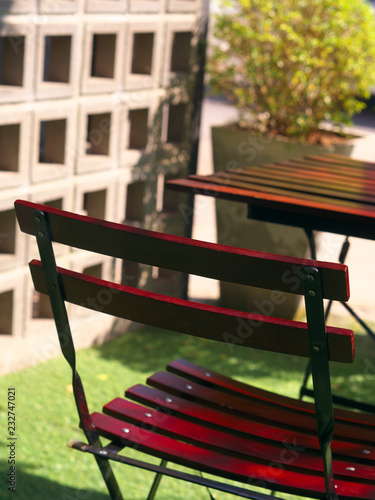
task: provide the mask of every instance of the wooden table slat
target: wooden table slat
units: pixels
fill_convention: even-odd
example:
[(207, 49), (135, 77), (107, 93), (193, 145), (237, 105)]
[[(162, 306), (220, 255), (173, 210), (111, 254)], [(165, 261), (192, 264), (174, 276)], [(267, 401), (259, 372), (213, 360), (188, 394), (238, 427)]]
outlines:
[(369, 170), (375, 170), (375, 163), (366, 161), (358, 160), (350, 157), (339, 155), (333, 153), (329, 153), (321, 156), (313, 156), (315, 155), (305, 157), (306, 159), (310, 159), (317, 160), (318, 162), (330, 164), (332, 163), (344, 165), (347, 165), (354, 169), (361, 169), (365, 168)]
[(287, 166), (262, 165), (261, 167), (254, 167), (232, 171), (224, 173), (217, 173), (217, 175), (239, 175), (245, 177), (258, 177), (270, 180), (280, 180), (288, 185), (300, 186), (305, 190), (311, 186), (315, 186), (321, 189), (325, 189), (329, 188), (335, 192), (339, 190), (350, 193), (364, 193), (367, 195), (375, 194), (375, 179), (371, 180), (354, 178), (349, 178), (339, 174), (323, 172), (311, 172), (311, 170), (304, 168), (295, 168)]
[(186, 179), (179, 179), (167, 182), (167, 186), (172, 189), (245, 203), (248, 207), (250, 217), (260, 220), (275, 222), (375, 240), (375, 163), (360, 161), (333, 154), (322, 156), (311, 156), (279, 163), (237, 169), (232, 171), (220, 172), (206, 176), (198, 175), (190, 176)]
[(352, 189), (348, 185), (346, 189), (339, 189), (339, 186), (327, 187), (327, 183), (317, 185), (313, 181), (311, 184), (305, 183), (299, 183), (290, 178), (283, 180), (281, 176), (264, 175), (261, 171), (253, 171), (230, 173), (217, 173), (210, 177), (210, 181), (228, 185), (240, 187), (245, 189), (250, 187), (255, 189), (255, 186), (261, 186), (268, 191), (274, 188), (278, 188), (287, 193), (297, 192), (299, 197), (304, 197), (310, 194), (318, 194), (319, 196), (365, 203), (375, 205), (375, 191), (369, 193)]
[(288, 162), (276, 162), (274, 165), (282, 167), (295, 169), (298, 171), (303, 171), (305, 170), (311, 174), (317, 173), (336, 177), (351, 183), (352, 180), (375, 183), (375, 170), (361, 169), (354, 169), (347, 165), (335, 164), (336, 163), (328, 164), (305, 159), (293, 159)]

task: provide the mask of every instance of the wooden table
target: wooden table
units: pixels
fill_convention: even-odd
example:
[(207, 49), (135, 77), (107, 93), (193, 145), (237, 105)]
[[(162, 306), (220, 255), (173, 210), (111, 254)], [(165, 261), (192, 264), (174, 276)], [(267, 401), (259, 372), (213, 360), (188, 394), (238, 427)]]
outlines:
[(242, 168), (220, 172), (208, 176), (192, 175), (185, 179), (179, 179), (167, 182), (168, 188), (203, 195), (246, 203), (248, 207), (248, 216), (254, 219), (304, 228), (307, 231), (317, 230), (375, 240), (375, 163), (365, 162), (334, 154), (328, 154), (323, 156), (313, 156), (289, 161)]
[[(192, 175), (187, 178), (168, 181), (167, 186), (171, 189), (245, 203), (248, 207), (248, 217), (257, 220), (295, 226), (303, 228), (308, 236), (312, 258), (316, 260), (314, 230), (346, 235), (339, 260), (344, 263), (349, 247), (349, 236), (375, 240), (375, 163), (365, 162), (334, 154), (327, 154), (323, 156), (312, 156), (288, 161), (241, 168), (219, 172), (206, 176)], [(348, 305), (343, 304), (369, 334), (375, 339), (375, 335)]]
[[(288, 161), (241, 168), (220, 172), (205, 176), (192, 175), (185, 179), (178, 179), (167, 182), (168, 188), (195, 194), (246, 203), (248, 207), (248, 218), (299, 227), (303, 228), (308, 236), (312, 258), (316, 260), (316, 251), (313, 230), (347, 235), (341, 250), (339, 261), (344, 263), (349, 247), (349, 236), (375, 240), (375, 163), (365, 162), (334, 154), (327, 154), (323, 156), (312, 156)], [(375, 412), (375, 406), (334, 397), (334, 401), (340, 404), (368, 411)], [(342, 304), (375, 341), (375, 334), (347, 303)], [(311, 395), (306, 385), (310, 370), (308, 366), (305, 375), (305, 379), (301, 388), (301, 395)], [(330, 303), (325, 311), (328, 318)]]

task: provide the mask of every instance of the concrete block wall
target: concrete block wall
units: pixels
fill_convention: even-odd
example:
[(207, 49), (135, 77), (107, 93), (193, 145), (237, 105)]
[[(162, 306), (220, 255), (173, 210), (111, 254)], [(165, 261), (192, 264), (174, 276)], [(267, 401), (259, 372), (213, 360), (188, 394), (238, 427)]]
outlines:
[[(72, 211), (176, 234), (183, 234), (185, 220), (180, 206), (186, 201), (184, 195), (165, 191), (164, 184), (167, 179), (186, 175), (190, 151), (190, 133), (197, 32), (201, 14), (199, 0), (23, 0), (0, 0), (0, 145), (2, 153), (0, 161), (0, 375), (59, 355), (56, 332), (48, 300), (34, 291), (28, 269), (28, 261), (38, 256), (36, 243), (18, 230), (13, 204), (18, 197)], [(182, 292), (181, 275), (54, 245), (58, 264), (105, 279), (112, 279), (178, 295)], [(85, 347), (126, 330), (127, 322), (114, 323), (111, 318), (74, 306), (68, 306), (76, 347)], [(106, 297), (97, 297), (98, 311)]]

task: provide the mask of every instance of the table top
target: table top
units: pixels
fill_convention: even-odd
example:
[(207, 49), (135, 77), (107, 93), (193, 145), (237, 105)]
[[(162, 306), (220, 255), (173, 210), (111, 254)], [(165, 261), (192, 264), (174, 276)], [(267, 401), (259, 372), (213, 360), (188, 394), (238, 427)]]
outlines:
[(250, 218), (289, 225), (370, 239), (375, 239), (375, 163), (366, 162), (335, 154), (328, 154), (320, 156), (313, 156), (282, 162), (240, 168), (215, 173), (211, 175), (191, 175), (184, 179), (178, 179), (167, 182), (168, 188), (186, 192), (245, 203), (248, 205), (248, 214)]

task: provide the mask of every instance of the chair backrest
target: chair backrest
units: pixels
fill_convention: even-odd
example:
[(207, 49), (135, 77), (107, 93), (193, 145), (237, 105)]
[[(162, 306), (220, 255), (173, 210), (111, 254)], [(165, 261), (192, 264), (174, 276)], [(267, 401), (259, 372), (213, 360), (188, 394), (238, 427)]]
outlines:
[[(314, 389), (317, 429), (325, 471), (326, 487), (329, 497), (335, 498), (332, 468), (331, 445), (334, 423), (329, 368), (329, 361), (352, 362), (354, 358), (353, 331), (325, 326), (323, 299), (346, 301), (349, 297), (348, 271), (345, 265), (288, 257), (193, 240), (113, 223), (67, 212), (25, 201), (15, 201), (16, 212), (21, 230), (36, 237), (42, 261), (32, 260), (30, 267), (36, 291), (49, 295), (62, 351), (72, 369), (74, 394), (83, 429), (89, 442), (95, 444), (99, 439), (88, 410), (82, 384), (76, 369), (75, 351), (64, 301), (92, 308), (95, 301), (89, 300), (105, 290), (111, 299), (101, 306), (102, 312), (150, 325), (218, 341), (288, 354), (310, 357)], [(103, 280), (56, 266), (52, 242), (159, 267), (221, 280), (264, 288), (278, 294), (285, 292), (304, 295), (305, 301), (307, 322), (300, 322), (202, 304), (163, 295)]]
[[(307, 277), (309, 269), (317, 269), (320, 277), (322, 298), (344, 301), (349, 299), (348, 271), (345, 265), (289, 257), (203, 242), (141, 229), (87, 217), (24, 201), (17, 201), (15, 205), (18, 220), (22, 231), (37, 237), (43, 232), (41, 217), (46, 217), (46, 227), (43, 242), (47, 240), (119, 258), (206, 277), (269, 289), (280, 293), (285, 292), (303, 295), (306, 283), (312, 284)], [(225, 309), (164, 296), (126, 286), (108, 282), (59, 267), (58, 271), (66, 301), (90, 308), (88, 297), (95, 297), (99, 290), (107, 289), (112, 299), (104, 306), (102, 312), (139, 322), (225, 342), (239, 343), (244, 346), (310, 357), (307, 323), (272, 318), (263, 315)], [(334, 361), (351, 362), (354, 354), (352, 333), (346, 330), (328, 327), (329, 359)], [(48, 287), (43, 272), (41, 262), (35, 260), (29, 263), (36, 291), (48, 294)]]

